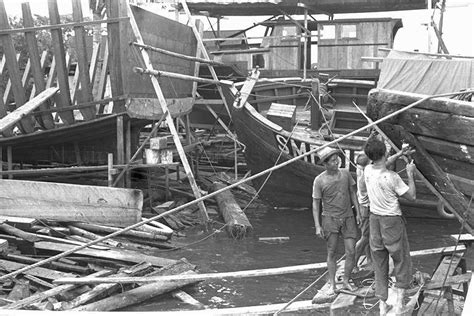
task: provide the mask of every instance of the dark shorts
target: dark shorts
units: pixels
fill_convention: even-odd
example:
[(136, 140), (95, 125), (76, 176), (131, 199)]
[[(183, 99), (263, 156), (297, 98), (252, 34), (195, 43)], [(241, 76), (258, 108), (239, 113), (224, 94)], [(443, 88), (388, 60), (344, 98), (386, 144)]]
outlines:
[(357, 239), (357, 227), (355, 217), (352, 216), (343, 218), (339, 218), (323, 215), (322, 218), (322, 227), (324, 235), (327, 239), (331, 232), (332, 233), (341, 234), (344, 239), (351, 238)]

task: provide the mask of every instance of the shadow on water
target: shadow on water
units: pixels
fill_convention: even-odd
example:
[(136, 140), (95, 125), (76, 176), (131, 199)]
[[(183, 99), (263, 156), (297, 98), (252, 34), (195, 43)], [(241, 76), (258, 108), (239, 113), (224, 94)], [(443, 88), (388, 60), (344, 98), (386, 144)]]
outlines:
[[(200, 227), (195, 227), (186, 231), (187, 237), (176, 240), (190, 246), (176, 251), (155, 253), (159, 256), (177, 259), (185, 258), (191, 263), (197, 265), (197, 270), (201, 273), (234, 271), (269, 268), (324, 262), (326, 258), (326, 243), (315, 236), (312, 214), (310, 210), (291, 211), (260, 208), (247, 210), (247, 215), (253, 226), (253, 233), (242, 240), (234, 240), (228, 237), (227, 232), (218, 232), (209, 238), (203, 239), (209, 234)], [(209, 308), (221, 308), (283, 303), (288, 302), (316, 279), (325, 271), (321, 269), (300, 273), (273, 276), (207, 281), (187, 289), (188, 293)], [(458, 233), (460, 225), (458, 221), (414, 218), (409, 218), (407, 226), (411, 250), (418, 250), (453, 245), (454, 241), (448, 235)], [(126, 310), (164, 310), (193, 309), (169, 296), (150, 300), (145, 303)], [(432, 273), (440, 255), (413, 257), (413, 267), (424, 272)], [(325, 281), (324, 277), (321, 282), (301, 296), (298, 300), (307, 300), (313, 297), (317, 290)], [(272, 242), (259, 241), (259, 237), (288, 237), (287, 240)], [(338, 257), (343, 255), (343, 245), (341, 240), (338, 249)]]

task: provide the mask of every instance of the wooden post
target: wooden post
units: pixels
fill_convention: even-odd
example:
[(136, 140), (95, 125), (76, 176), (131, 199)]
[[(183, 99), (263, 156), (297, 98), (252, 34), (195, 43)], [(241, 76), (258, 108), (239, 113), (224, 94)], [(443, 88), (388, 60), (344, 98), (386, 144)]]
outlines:
[[(131, 142), (132, 142), (131, 137), (131, 123), (130, 119), (127, 119), (125, 123), (125, 160), (127, 164), (131, 163)], [(126, 171), (125, 176), (125, 186), (128, 188), (132, 187), (131, 186), (131, 173), (128, 171)]]
[(113, 186), (113, 155), (112, 153), (108, 153), (108, 186), (111, 187)]
[[(13, 170), (12, 155), (12, 148), (13, 147), (9, 146), (7, 148), (7, 169), (8, 171), (12, 171)], [(11, 174), (9, 174), (8, 177), (9, 179), (13, 179), (13, 175)]]
[[(155, 76), (150, 76), (154, 88), (160, 105), (165, 116), (166, 120), (182, 163), (189, 181), (195, 197), (198, 199), (202, 196), (196, 183), (183, 148), (172, 118), (168, 110), (165, 97), (164, 96), (158, 81)], [(144, 44), (143, 40), (130, 7), (131, 6), (127, 5), (128, 13), (132, 30), (139, 44)], [(154, 70), (148, 54), (144, 49), (141, 52), (147, 70)], [(208, 222), (209, 218), (204, 204), (201, 200), (198, 204), (201, 212), (203, 221)]]
[[(31, 68), (34, 81), (35, 91), (31, 97), (45, 90), (45, 85), (43, 69), (44, 64), (40, 58), (38, 50), (35, 32), (31, 31), (32, 32), (25, 32), (25, 37), (27, 45), (29, 57), (31, 64)], [(22, 8), (23, 21), (24, 27), (33, 27), (34, 23), (29, 3), (25, 2), (21, 4)], [(50, 129), (54, 128), (54, 121), (51, 113), (43, 113), (41, 116), (41, 123), (46, 129)], [(49, 108), (49, 100), (40, 106), (40, 110), (45, 110)], [(46, 53), (42, 55), (46, 58)]]
[(0, 179), (3, 179), (3, 173), (2, 175), (3, 167), (3, 147), (0, 146)]
[(313, 79), (311, 84), (312, 90), (312, 96), (313, 96), (310, 100), (310, 105), (311, 105), (310, 109), (311, 113), (311, 129), (313, 130), (317, 130), (319, 129), (321, 125), (322, 113), (320, 107), (321, 97), (320, 99), (319, 86), (320, 83), (319, 79)]
[(304, 34), (303, 57), (303, 79), (305, 80), (307, 76), (307, 58), (308, 36), (311, 35), (307, 33), (308, 27), (308, 20), (307, 22), (308, 15), (308, 11), (305, 7), (304, 12), (304, 29), (300, 31)]
[[(123, 116), (119, 115), (121, 116), (117, 116), (117, 123), (116, 127), (117, 139), (117, 152), (116, 156), (117, 164), (124, 164), (124, 127)], [(118, 185), (119, 187), (123, 187), (124, 185), (124, 181), (122, 177), (119, 181)]]
[[(63, 43), (62, 29), (51, 29), (51, 33), (55, 64), (57, 76), (57, 80), (60, 91), (56, 99), (56, 108), (71, 106), (71, 99), (68, 80), (68, 75), (69, 71), (66, 60), (66, 54)], [(57, 0), (48, 0), (48, 8), (50, 20), (50, 24), (61, 24), (57, 3)], [(62, 120), (67, 126), (74, 123), (73, 111), (62, 111), (58, 113)]]

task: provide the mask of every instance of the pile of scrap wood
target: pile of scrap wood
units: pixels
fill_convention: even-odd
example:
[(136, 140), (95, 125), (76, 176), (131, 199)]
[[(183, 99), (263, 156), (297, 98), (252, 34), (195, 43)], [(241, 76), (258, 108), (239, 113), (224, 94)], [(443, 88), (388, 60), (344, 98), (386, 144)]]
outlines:
[(93, 287), (89, 286), (69, 284), (56, 286), (53, 281), (60, 278), (84, 276), (108, 276), (113, 277), (136, 276), (153, 276), (191, 273), (196, 267), (182, 259), (178, 261), (145, 254), (142, 249), (153, 249), (150, 247), (171, 247), (169, 239), (173, 231), (161, 224), (157, 227), (152, 224), (142, 225), (143, 229), (129, 231), (126, 238), (110, 238), (38, 267), (34, 267), (12, 277), (2, 277), (39, 262), (44, 258), (55, 256), (89, 242), (117, 229), (111, 226), (73, 222), (65, 223), (49, 222), (26, 218), (2, 217), (0, 227), (0, 246), (1, 250), (0, 267), (0, 304), (2, 309), (80, 310), (97, 311), (114, 310), (138, 303), (163, 293), (175, 291), (196, 281), (188, 281), (152, 283), (144, 285), (136, 284), (124, 286), (119, 284), (100, 284)]

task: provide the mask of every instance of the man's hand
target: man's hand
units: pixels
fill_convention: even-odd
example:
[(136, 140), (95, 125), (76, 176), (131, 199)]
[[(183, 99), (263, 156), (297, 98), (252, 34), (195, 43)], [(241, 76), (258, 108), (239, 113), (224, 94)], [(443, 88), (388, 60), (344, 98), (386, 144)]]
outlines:
[(316, 226), (316, 236), (320, 237), (320, 238), (324, 239), (324, 232), (322, 230), (321, 226)]
[(416, 169), (416, 167), (412, 160), (411, 162), (406, 165), (406, 169), (407, 175), (413, 177), (415, 173)]

